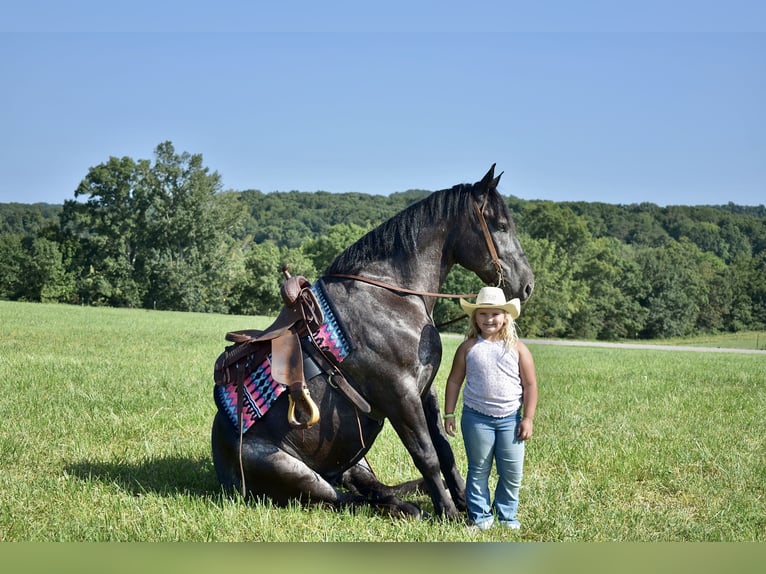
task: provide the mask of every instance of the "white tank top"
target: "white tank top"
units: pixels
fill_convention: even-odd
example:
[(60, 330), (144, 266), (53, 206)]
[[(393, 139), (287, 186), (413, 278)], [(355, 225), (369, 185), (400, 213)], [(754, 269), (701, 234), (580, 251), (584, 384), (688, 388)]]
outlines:
[(522, 399), (522, 390), (519, 367), (518, 354), (515, 349), (507, 350), (504, 341), (488, 341), (479, 336), (477, 341), (468, 352), (466, 358), (466, 381), (463, 393), (464, 405), (483, 414), (494, 417), (506, 417), (520, 410)]

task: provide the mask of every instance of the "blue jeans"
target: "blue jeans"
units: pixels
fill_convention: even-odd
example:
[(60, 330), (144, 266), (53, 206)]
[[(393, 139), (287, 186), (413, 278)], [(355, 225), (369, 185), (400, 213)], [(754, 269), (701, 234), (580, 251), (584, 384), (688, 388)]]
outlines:
[[(485, 415), (464, 406), (462, 412), (461, 427), (468, 463), (468, 469), (466, 487), (466, 497), (469, 519), (476, 524), (494, 520), (493, 507), (499, 522), (518, 525), (517, 513), (525, 450), (525, 442), (517, 440), (517, 431), (521, 418), (521, 412), (500, 418)], [(494, 497), (494, 505), (490, 501), (489, 478), (494, 460), (497, 468), (498, 480)]]

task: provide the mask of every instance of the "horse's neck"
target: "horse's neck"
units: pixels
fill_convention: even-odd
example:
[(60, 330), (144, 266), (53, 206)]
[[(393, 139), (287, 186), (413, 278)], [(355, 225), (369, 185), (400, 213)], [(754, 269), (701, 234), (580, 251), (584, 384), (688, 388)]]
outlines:
[(439, 291), (452, 265), (450, 258), (445, 251), (445, 241), (437, 239), (424, 237), (424, 242), (420, 244), (417, 252), (403, 256), (395, 256), (375, 262), (364, 269), (363, 274), (399, 287), (421, 292), (434, 293)]

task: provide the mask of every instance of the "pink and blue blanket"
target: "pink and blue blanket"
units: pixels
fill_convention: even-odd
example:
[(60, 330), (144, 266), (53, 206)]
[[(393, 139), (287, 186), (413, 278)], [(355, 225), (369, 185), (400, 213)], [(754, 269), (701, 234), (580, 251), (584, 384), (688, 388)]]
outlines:
[[(259, 419), (263, 417), (275, 400), (285, 391), (286, 387), (274, 381), (271, 376), (270, 354), (254, 371), (245, 378), (243, 390), (242, 421), (244, 433)], [(325, 352), (333, 356), (338, 363), (342, 362), (351, 350), (346, 333), (337, 320), (330, 304), (318, 282), (311, 286), (324, 315), (324, 322), (315, 338), (318, 345)], [(237, 398), (238, 394), (236, 383), (223, 386), (216, 385), (214, 389), (214, 400), (219, 409), (227, 414), (234, 427), (238, 429)]]

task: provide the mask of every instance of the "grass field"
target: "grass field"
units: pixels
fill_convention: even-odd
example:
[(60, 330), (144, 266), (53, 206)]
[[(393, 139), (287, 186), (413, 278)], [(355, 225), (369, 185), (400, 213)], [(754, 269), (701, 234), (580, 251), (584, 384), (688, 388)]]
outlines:
[(705, 335), (692, 338), (672, 338), (647, 342), (665, 345), (673, 345), (703, 347), (731, 349), (756, 350), (766, 350), (766, 332), (743, 331), (743, 332)]
[[(758, 355), (569, 347), (530, 344), (537, 363), (540, 398), (534, 438), (529, 442), (520, 509), (521, 531), (513, 532), (497, 529), (472, 535), (460, 524), (438, 521), (393, 520), (366, 509), (355, 512), (293, 506), (282, 510), (267, 503), (245, 503), (220, 492), (210, 457), (209, 432), (215, 409), (212, 398), (212, 365), (225, 343), (223, 337), (228, 330), (264, 327), (270, 319), (229, 316), (0, 302), (0, 417), (0, 541), (711, 541), (766, 541), (766, 357)], [(414, 466), (388, 424), (369, 455), (374, 468), (384, 482), (416, 478)], [(445, 338), (445, 361), (436, 381), (440, 395), (458, 338)], [(463, 471), (466, 466), (460, 437), (452, 441)], [(430, 502), (422, 496), (414, 500), (430, 511)]]

